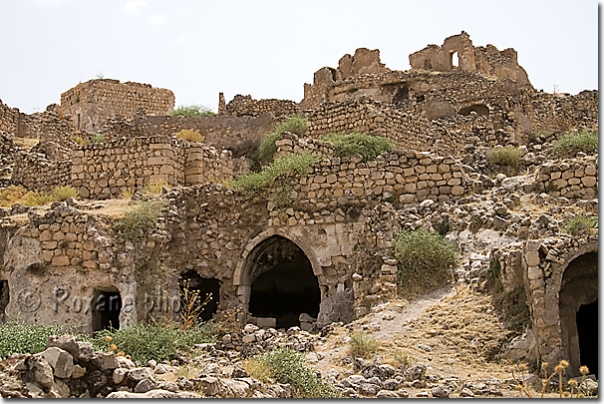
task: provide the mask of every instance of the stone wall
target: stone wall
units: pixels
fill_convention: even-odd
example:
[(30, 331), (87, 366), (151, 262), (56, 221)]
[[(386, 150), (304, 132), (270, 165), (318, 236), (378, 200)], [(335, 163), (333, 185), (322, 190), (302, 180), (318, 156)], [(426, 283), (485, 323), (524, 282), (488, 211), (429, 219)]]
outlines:
[(226, 106), (226, 114), (233, 116), (259, 116), (267, 113), (271, 113), (278, 117), (282, 115), (293, 115), (302, 111), (297, 103), (289, 100), (269, 99), (254, 100), (250, 95), (245, 96), (241, 95), (236, 95)]
[(81, 198), (88, 199), (98, 199), (117, 198), (126, 190), (132, 191), (151, 184), (165, 184), (171, 186), (221, 182), (233, 177), (233, 166), (230, 152), (217, 150), (200, 143), (191, 143), (164, 136), (153, 136), (142, 138), (124, 139), (103, 143), (89, 144), (73, 152), (73, 159), (61, 161), (51, 161), (42, 153), (20, 153), (15, 161), (15, 167), (12, 177), (13, 182), (22, 185), (31, 190), (50, 191), (57, 186), (70, 185), (77, 189)]
[[(485, 47), (474, 47), (468, 34), (462, 30), (461, 34), (446, 38), (442, 46), (432, 45), (410, 55), (409, 59), (412, 69), (433, 70), (447, 72), (455, 68), (499, 79), (512, 79), (520, 85), (531, 87), (527, 74), (522, 67), (518, 65), (517, 52), (510, 48), (500, 52), (492, 44)], [(453, 66), (453, 53), (458, 55), (458, 66)]]
[(96, 79), (79, 84), (75, 87), (61, 94), (61, 111), (64, 116), (69, 115), (73, 129), (97, 134), (105, 122), (112, 117), (121, 116), (127, 119), (132, 119), (139, 109), (143, 109), (147, 115), (167, 115), (174, 107), (175, 97), (171, 90), (154, 88), (150, 85), (130, 82), (121, 83), (117, 80), (105, 79)]
[(598, 180), (598, 156), (584, 156), (567, 160), (563, 160), (542, 164), (535, 174), (536, 184), (536, 190), (539, 192), (546, 192), (555, 197), (561, 196), (568, 198), (590, 199), (598, 196), (597, 186)]
[(0, 131), (4, 131), (12, 134), (18, 137), (28, 137), (31, 124), (29, 115), (20, 112), (18, 108), (12, 108), (4, 104), (0, 99)]
[(148, 116), (134, 121), (134, 126), (138, 132), (148, 136), (161, 135), (172, 136), (183, 129), (197, 129), (204, 138), (204, 143), (219, 150), (228, 149), (235, 153), (237, 148), (251, 142), (259, 142), (265, 134), (275, 128), (276, 122), (272, 114), (264, 114), (256, 117), (243, 116), (239, 117), (220, 115), (201, 117)]
[(58, 186), (71, 185), (71, 179), (72, 163), (70, 160), (60, 161), (50, 161), (45, 154), (20, 152), (15, 158), (12, 176), (12, 183), (21, 185), (30, 190), (49, 192)]

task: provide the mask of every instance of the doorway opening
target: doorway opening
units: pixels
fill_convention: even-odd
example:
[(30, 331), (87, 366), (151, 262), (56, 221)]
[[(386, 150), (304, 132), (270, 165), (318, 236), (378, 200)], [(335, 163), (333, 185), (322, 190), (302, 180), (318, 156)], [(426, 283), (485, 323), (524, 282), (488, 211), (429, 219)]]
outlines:
[(287, 328), (300, 325), (300, 314), (305, 313), (313, 318), (317, 317), (320, 309), (321, 293), (317, 278), (314, 273), (310, 261), (301, 248), (291, 241), (281, 236), (273, 236), (256, 246), (251, 270), (252, 280), (250, 292), (249, 310), (252, 316), (259, 317), (272, 317), (276, 319), (276, 328)]
[(92, 308), (92, 328), (93, 332), (111, 328), (120, 329), (119, 316), (122, 306), (122, 300), (119, 291), (115, 288), (109, 288), (104, 290), (95, 289), (93, 293)]
[[(197, 304), (201, 304), (208, 299), (206, 305), (201, 310), (198, 315), (199, 319), (203, 321), (208, 321), (212, 319), (214, 314), (217, 312), (220, 293), (220, 281), (215, 278), (202, 278), (195, 270), (189, 270), (181, 276), (180, 284), (181, 288), (185, 288), (192, 292), (196, 292), (198, 297)], [(181, 300), (181, 310), (184, 308), (187, 302)]]
[(590, 369), (590, 374), (594, 374), (598, 379), (598, 299), (593, 302), (588, 304), (581, 305), (576, 315), (576, 319), (580, 357), (580, 362), (582, 366), (586, 366)]
[(4, 323), (6, 320), (6, 316), (5, 311), (10, 299), (9, 286), (7, 280), (0, 280), (0, 323)]

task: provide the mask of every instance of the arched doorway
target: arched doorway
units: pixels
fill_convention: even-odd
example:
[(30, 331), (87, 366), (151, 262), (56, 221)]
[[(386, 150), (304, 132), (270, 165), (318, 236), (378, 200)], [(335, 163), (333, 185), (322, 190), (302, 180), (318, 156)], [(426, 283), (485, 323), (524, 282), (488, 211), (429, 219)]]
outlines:
[(249, 311), (252, 316), (262, 318), (276, 318), (276, 328), (286, 328), (300, 324), (299, 318), (301, 313), (305, 313), (314, 318), (318, 316), (321, 299), (321, 294), (317, 278), (314, 273), (311, 262), (302, 249), (294, 242), (284, 237), (277, 235), (273, 235), (260, 243), (251, 251), (248, 257), (244, 276), (241, 285), (249, 285)]
[(118, 329), (120, 328), (119, 317), (122, 306), (122, 300), (119, 291), (114, 287), (108, 287), (110, 288), (95, 289), (93, 293), (92, 308), (92, 331), (97, 331), (110, 328)]
[(489, 111), (490, 113), (488, 106), (487, 106), (483, 104), (474, 104), (463, 108), (459, 111), (459, 115), (463, 115), (466, 116), (470, 115), (470, 113), (474, 112), (479, 116), (489, 116)]
[(570, 374), (574, 376), (579, 375), (579, 367), (583, 365), (590, 367), (590, 373), (597, 373), (598, 343), (598, 324), (597, 309), (598, 287), (598, 255), (596, 251), (582, 255), (570, 262), (564, 272), (559, 295), (559, 307), (563, 357), (569, 361)]

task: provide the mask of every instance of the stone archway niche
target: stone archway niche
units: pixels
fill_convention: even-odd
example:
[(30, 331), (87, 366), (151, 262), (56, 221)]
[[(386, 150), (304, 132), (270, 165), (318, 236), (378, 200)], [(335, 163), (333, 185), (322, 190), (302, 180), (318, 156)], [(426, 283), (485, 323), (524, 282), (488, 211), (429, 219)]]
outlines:
[(597, 373), (598, 343), (598, 326), (597, 309), (598, 287), (598, 252), (591, 252), (582, 255), (571, 261), (564, 272), (559, 295), (560, 329), (561, 333), (563, 357), (569, 361), (569, 373), (573, 376), (579, 375), (579, 367), (586, 364), (590, 369), (590, 373)]
[(247, 246), (252, 246), (245, 255), (245, 260), (242, 266), (237, 267), (234, 278), (234, 282), (238, 287), (239, 298), (251, 315), (259, 319), (276, 319), (276, 328), (286, 328), (300, 324), (299, 318), (301, 313), (305, 313), (315, 318), (319, 315), (321, 299), (321, 292), (317, 277), (320, 267), (317, 260), (299, 240), (293, 241), (289, 238), (279, 234), (269, 234), (257, 237)]

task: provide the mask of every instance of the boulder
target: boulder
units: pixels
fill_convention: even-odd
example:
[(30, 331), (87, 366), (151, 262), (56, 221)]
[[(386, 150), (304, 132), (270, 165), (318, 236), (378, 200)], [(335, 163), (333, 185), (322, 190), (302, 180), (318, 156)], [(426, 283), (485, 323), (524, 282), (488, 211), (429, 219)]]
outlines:
[(75, 366), (74, 364), (73, 370), (71, 376), (72, 379), (76, 379), (81, 377), (85, 375), (86, 373), (86, 368), (76, 364)]
[(134, 393), (145, 393), (149, 391), (155, 389), (156, 385), (154, 381), (150, 379), (142, 379), (135, 385), (134, 390), (133, 388)]
[(30, 357), (27, 363), (29, 369), (32, 373), (36, 382), (42, 387), (51, 388), (54, 380), (52, 367), (47, 363), (43, 356), (38, 354)]
[(379, 398), (400, 398), (398, 394), (396, 392), (388, 390), (381, 390), (377, 393), (376, 397)]
[(43, 351), (42, 354), (47, 362), (54, 370), (54, 376), (61, 378), (70, 378), (72, 374), (74, 366), (73, 359), (72, 355), (67, 351), (57, 347), (51, 347)]
[(112, 380), (114, 384), (121, 384), (125, 378), (127, 373), (128, 373), (128, 369), (122, 368), (118, 368), (116, 369), (115, 369), (112, 376)]
[(106, 398), (141, 398), (145, 399), (150, 398), (203, 398), (199, 395), (194, 393), (188, 392), (178, 392), (178, 393), (165, 390), (154, 389), (156, 390), (151, 390), (145, 393), (132, 393), (123, 391), (110, 393)]
[(114, 369), (118, 367), (118, 363), (115, 354), (112, 352), (105, 353), (101, 352), (97, 352), (93, 358), (92, 357), (92, 362), (95, 366), (101, 370), (105, 370)]
[(135, 382), (138, 382), (145, 379), (152, 379), (153, 377), (153, 373), (151, 369), (146, 367), (138, 367), (140, 368), (135, 368), (128, 371), (127, 376), (127, 378)]

